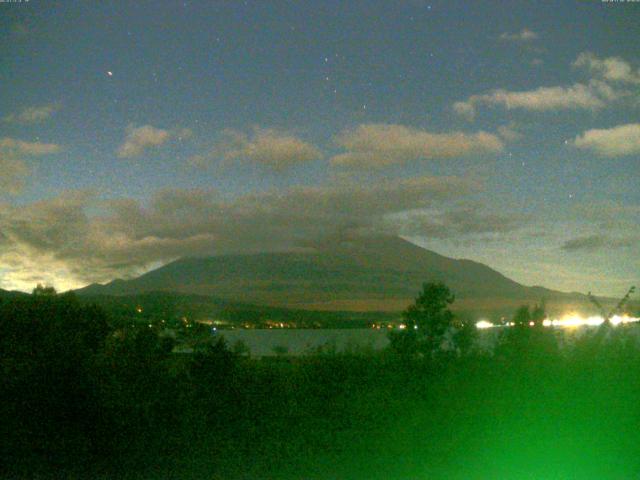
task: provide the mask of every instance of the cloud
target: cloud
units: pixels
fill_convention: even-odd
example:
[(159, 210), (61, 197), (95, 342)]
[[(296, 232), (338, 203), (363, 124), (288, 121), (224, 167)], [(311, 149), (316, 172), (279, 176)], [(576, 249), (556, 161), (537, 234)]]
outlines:
[(300, 187), (249, 194), (230, 199), (225, 198), (215, 191), (195, 190), (161, 190), (147, 203), (128, 198), (103, 201), (91, 192), (67, 192), (55, 198), (17, 207), (0, 203), (0, 230), (3, 234), (0, 252), (0, 268), (9, 272), (4, 275), (5, 286), (10, 281), (14, 286), (25, 273), (48, 275), (57, 267), (75, 285), (139, 273), (149, 267), (181, 256), (289, 250), (344, 231), (365, 232), (388, 231), (386, 217), (407, 210), (433, 207), (475, 192), (479, 187), (473, 180), (456, 177), (418, 177), (367, 185), (349, 184), (311, 187)]
[(640, 123), (621, 125), (608, 129), (591, 129), (576, 137), (573, 143), (577, 148), (592, 151), (600, 155), (608, 157), (615, 157), (640, 153)]
[(527, 28), (523, 28), (520, 32), (512, 33), (504, 32), (506, 33), (501, 34), (499, 38), (504, 41), (517, 42), (529, 42), (538, 39), (539, 35), (535, 32), (532, 31)]
[(0, 195), (5, 194), (16, 195), (21, 191), (30, 172), (30, 170), (24, 159), (25, 156), (37, 156), (55, 153), (59, 152), (61, 149), (60, 145), (37, 142), (28, 142), (8, 137), (0, 138)]
[(24, 161), (18, 158), (13, 155), (0, 152), (0, 196), (4, 193), (15, 195), (19, 193), (23, 188), (29, 173), (29, 169)]
[(592, 228), (597, 228), (599, 232), (603, 234), (628, 237), (633, 235), (640, 236), (640, 204), (634, 203), (629, 203), (630, 197), (624, 196), (626, 201), (602, 200), (597, 200), (591, 199), (587, 202), (574, 205), (570, 215), (583, 225), (588, 225)]
[(511, 142), (517, 141), (523, 137), (523, 134), (518, 131), (515, 123), (513, 122), (507, 125), (499, 126), (497, 129), (498, 135), (506, 141)]
[(347, 151), (336, 155), (330, 160), (333, 165), (356, 167), (372, 167), (376, 168), (405, 163), (412, 160), (421, 159), (447, 158), (498, 152), (502, 150), (503, 143), (496, 135), (481, 131), (470, 134), (461, 132), (441, 133), (432, 133), (424, 130), (393, 124), (363, 124), (351, 130), (346, 130), (337, 136), (335, 140), (336, 144)]
[(0, 152), (11, 152), (15, 154), (19, 154), (36, 156), (57, 153), (62, 150), (58, 144), (51, 144), (39, 142), (29, 142), (7, 137), (5, 137), (0, 139)]
[(27, 107), (16, 113), (10, 114), (4, 117), (3, 121), (8, 123), (29, 124), (37, 123), (46, 120), (51, 117), (51, 115), (61, 108), (59, 104), (52, 103), (50, 104), (39, 106)]
[(454, 103), (453, 108), (454, 112), (469, 120), (473, 120), (479, 106), (498, 106), (511, 110), (518, 109), (530, 111), (575, 110), (590, 110), (595, 111), (633, 94), (623, 88), (625, 84), (633, 84), (640, 83), (640, 72), (634, 71), (628, 63), (617, 57), (601, 59), (588, 52), (580, 54), (572, 64), (573, 67), (584, 68), (591, 74), (591, 78), (586, 82), (577, 82), (572, 85), (558, 86), (545, 86), (530, 90), (514, 91), (503, 89), (498, 89), (482, 94), (472, 95), (465, 100)]
[(572, 65), (577, 68), (584, 68), (593, 75), (607, 81), (636, 84), (640, 84), (640, 70), (633, 70), (631, 65), (620, 57), (614, 57), (600, 58), (590, 52), (582, 52)]
[(271, 129), (255, 128), (251, 135), (235, 130), (226, 130), (222, 132), (219, 140), (213, 149), (205, 155), (195, 155), (190, 160), (192, 164), (204, 168), (217, 159), (227, 165), (240, 160), (247, 160), (270, 168), (276, 171), (283, 171), (296, 165), (320, 159), (323, 155), (318, 148), (292, 135)]
[(588, 84), (577, 83), (567, 87), (558, 86), (554, 87), (540, 87), (534, 90), (522, 91), (495, 90), (490, 93), (470, 96), (467, 100), (454, 103), (453, 108), (456, 113), (470, 120), (474, 118), (479, 105), (502, 106), (508, 110), (519, 109), (532, 111), (575, 110), (579, 109), (596, 110), (605, 107), (606, 101), (616, 99), (618, 95), (611, 87), (601, 81), (592, 81)]
[(170, 137), (169, 131), (156, 128), (150, 125), (145, 125), (137, 128), (132, 126), (127, 127), (127, 134), (124, 142), (118, 150), (118, 156), (122, 158), (127, 158), (141, 155), (147, 148), (161, 145), (167, 141)]
[(584, 251), (594, 252), (593, 251), (617, 249), (620, 248), (633, 246), (638, 244), (639, 239), (630, 237), (622, 238), (614, 238), (601, 234), (585, 236), (566, 241), (562, 246), (562, 250), (569, 252)]
[(468, 100), (455, 102), (453, 105), (453, 111), (460, 116), (470, 121), (474, 119), (476, 115), (476, 104), (479, 103), (477, 99), (478, 96), (471, 96)]
[(126, 137), (124, 142), (119, 148), (117, 152), (119, 157), (124, 158), (136, 157), (142, 155), (146, 149), (162, 145), (172, 138), (176, 138), (180, 140), (192, 137), (192, 132), (188, 129), (182, 129), (166, 130), (147, 125), (136, 127), (129, 125), (126, 130)]
[(630, 204), (617, 201), (608, 200), (596, 201), (598, 202), (590, 201), (585, 204), (574, 206), (575, 213), (581, 218), (583, 218), (591, 222), (598, 222), (610, 227), (610, 222), (614, 220), (622, 220), (628, 217), (635, 225), (640, 228), (640, 204)]
[(402, 223), (400, 228), (403, 235), (418, 236), (441, 239), (458, 238), (465, 236), (502, 234), (518, 230), (524, 226), (526, 219), (512, 215), (497, 213), (486, 213), (477, 205), (460, 207), (442, 212), (423, 212), (410, 215), (407, 221)]

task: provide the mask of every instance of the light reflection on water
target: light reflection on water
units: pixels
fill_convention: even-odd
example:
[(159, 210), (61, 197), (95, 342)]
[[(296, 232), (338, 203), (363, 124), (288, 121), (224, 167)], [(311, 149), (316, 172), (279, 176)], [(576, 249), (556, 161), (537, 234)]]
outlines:
[[(293, 355), (303, 355), (313, 353), (321, 349), (327, 352), (364, 351), (379, 351), (389, 346), (388, 330), (382, 329), (362, 328), (358, 329), (250, 329), (218, 330), (216, 335), (224, 337), (231, 347), (239, 341), (245, 344), (253, 356), (272, 356), (280, 354)], [(563, 345), (603, 322), (578, 323), (574, 321), (564, 322), (552, 322), (547, 324), (556, 330), (559, 342)], [(476, 346), (483, 350), (491, 350), (495, 345), (500, 332), (506, 327), (487, 328), (480, 328)], [(613, 321), (613, 325), (633, 323), (639, 320), (628, 316), (624, 321)]]

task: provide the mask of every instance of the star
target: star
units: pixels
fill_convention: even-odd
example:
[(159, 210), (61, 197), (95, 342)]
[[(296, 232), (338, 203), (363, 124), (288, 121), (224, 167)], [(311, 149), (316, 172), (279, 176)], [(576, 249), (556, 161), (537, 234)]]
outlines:
[(111, 71), (107, 71), (107, 75), (111, 77), (112, 75), (113, 77), (113, 72)]

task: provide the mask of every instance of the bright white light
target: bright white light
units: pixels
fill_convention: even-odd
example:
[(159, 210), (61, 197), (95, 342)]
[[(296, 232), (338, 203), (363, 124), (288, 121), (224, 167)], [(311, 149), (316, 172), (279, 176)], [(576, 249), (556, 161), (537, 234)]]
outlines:
[[(544, 327), (553, 327), (574, 328), (584, 326), (601, 326), (604, 322), (604, 318), (600, 316), (583, 317), (574, 313), (570, 313), (558, 319), (544, 319), (542, 323)], [(615, 315), (610, 318), (610, 323), (614, 326), (621, 324), (639, 322), (640, 318), (632, 317), (626, 315)], [(500, 326), (483, 319), (476, 323), (476, 328), (481, 329), (485, 329)], [(505, 326), (510, 327), (515, 326), (514, 322), (507, 322)], [(534, 327), (534, 322), (530, 322), (529, 325)]]
[(481, 329), (485, 329), (494, 327), (494, 324), (486, 320), (481, 320), (476, 323), (476, 328)]
[(631, 323), (640, 321), (640, 318), (630, 317), (627, 315), (620, 316), (616, 315), (614, 315), (610, 320), (613, 325), (617, 325), (620, 323)]

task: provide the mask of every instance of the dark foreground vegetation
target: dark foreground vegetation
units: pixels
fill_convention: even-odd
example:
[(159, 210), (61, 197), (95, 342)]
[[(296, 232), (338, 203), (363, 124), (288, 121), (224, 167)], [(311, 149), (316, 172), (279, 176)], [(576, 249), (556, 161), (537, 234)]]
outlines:
[(142, 326), (115, 327), (100, 308), (82, 305), (74, 297), (39, 288), (33, 295), (0, 303), (0, 470), (3, 478), (350, 479), (633, 479), (640, 475), (640, 351), (634, 326), (605, 326), (584, 333), (560, 347), (555, 332), (538, 324), (536, 312), (504, 333), (491, 353), (473, 349), (473, 332), (461, 324), (446, 350), (440, 341), (455, 319), (448, 314), (449, 292), (435, 287), (428, 291), (404, 314), (408, 325), (418, 325), (392, 341), (393, 349), (379, 353), (318, 354), (297, 358), (252, 359), (233, 352), (219, 341), (188, 355), (172, 353), (173, 342)]

